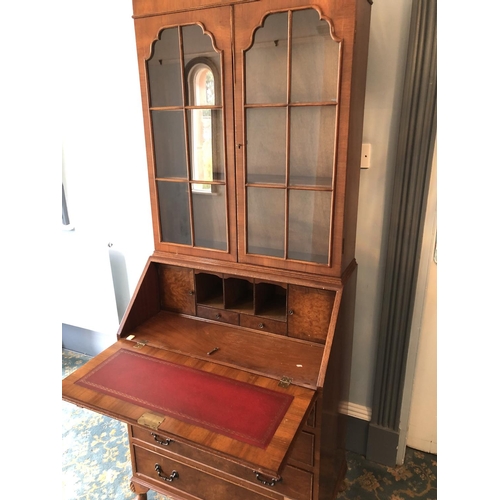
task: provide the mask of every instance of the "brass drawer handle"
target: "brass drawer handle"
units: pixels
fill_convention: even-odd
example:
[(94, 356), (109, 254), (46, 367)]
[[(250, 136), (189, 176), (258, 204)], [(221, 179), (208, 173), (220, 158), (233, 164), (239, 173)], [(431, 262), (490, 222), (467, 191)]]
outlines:
[(265, 325), (263, 324), (265, 323), (259, 323), (258, 327), (261, 329), (263, 329)]
[(218, 312), (215, 316), (216, 319), (221, 319), (221, 314), (219, 313)]
[(173, 470), (170, 476), (166, 476), (163, 472), (160, 465), (157, 462), (155, 465), (155, 470), (160, 478), (167, 482), (172, 482), (174, 479), (179, 477), (179, 475), (177, 471)]
[(155, 441), (161, 445), (166, 446), (167, 446), (173, 441), (169, 438), (165, 438), (165, 440), (163, 440), (156, 434), (151, 432), (152, 437), (153, 435), (154, 441)]
[(253, 471), (255, 475), (257, 480), (264, 485), (273, 487), (278, 482), (282, 481), (281, 477), (276, 478), (262, 479), (262, 477), (260, 473), (256, 471)]

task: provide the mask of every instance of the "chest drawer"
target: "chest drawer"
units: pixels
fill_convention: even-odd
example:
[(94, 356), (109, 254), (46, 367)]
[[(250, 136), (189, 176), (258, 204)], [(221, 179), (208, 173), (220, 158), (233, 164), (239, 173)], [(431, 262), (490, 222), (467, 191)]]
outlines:
[[(236, 481), (242, 481), (254, 490), (260, 491), (258, 498), (272, 498), (281, 500), (283, 494), (287, 498), (295, 500), (310, 500), (312, 492), (313, 475), (308, 472), (287, 465), (283, 471), (282, 480), (273, 487), (263, 486), (256, 477), (251, 469), (242, 465), (196, 447), (178, 441), (163, 434), (159, 434), (154, 431), (149, 431), (137, 426), (129, 426), (129, 435), (131, 439), (133, 449), (142, 450), (136, 453), (136, 459), (149, 453), (153, 455), (171, 459), (172, 463), (185, 462), (204, 464), (208, 467), (234, 477)], [(292, 452), (294, 460), (305, 463), (313, 459), (303, 450), (308, 449), (307, 439), (300, 436)], [(154, 468), (155, 463), (147, 465), (147, 469), (141, 469), (144, 475), (149, 470), (149, 477), (162, 481), (157, 475)], [(218, 500), (234, 499), (243, 500), (244, 496), (228, 496), (220, 496)], [(146, 450), (141, 446), (142, 442), (146, 446), (155, 446), (157, 449)], [(139, 466), (136, 467), (139, 473)], [(172, 472), (168, 470), (168, 475)]]
[(239, 486), (192, 467), (186, 465), (169, 457), (164, 456), (134, 445), (132, 450), (135, 458), (134, 472), (139, 476), (144, 476), (158, 484), (157, 489), (179, 494), (186, 493), (191, 498), (207, 500), (235, 499), (248, 500), (261, 500), (265, 498), (255, 492), (246, 490)]
[(303, 464), (310, 466), (314, 466), (314, 455), (315, 439), (315, 435), (304, 431), (298, 435), (290, 455), (290, 459)]
[(262, 500), (266, 498), (278, 500), (311, 500), (312, 494), (313, 475), (307, 472), (289, 466), (285, 467), (281, 481), (272, 486), (263, 486), (250, 469), (241, 468), (247, 472), (239, 477), (224, 475), (224, 478), (217, 475), (217, 469), (210, 469), (203, 465), (204, 471), (192, 463), (188, 466), (180, 457), (176, 458), (173, 454), (158, 453), (133, 444), (131, 448), (132, 454), (134, 475), (142, 479), (152, 480), (155, 484), (154, 489), (180, 494), (184, 493), (191, 496), (185, 498), (199, 498), (205, 500), (237, 499), (242, 500)]
[[(197, 461), (203, 461), (222, 470), (235, 475), (241, 475), (245, 473), (245, 468), (233, 462), (227, 461), (191, 446), (178, 441), (163, 434), (159, 434), (155, 431), (149, 431), (140, 427), (129, 426), (129, 435), (135, 440), (155, 446), (168, 453), (175, 454)], [(314, 453), (315, 435), (304, 431), (299, 434), (291, 452), (290, 458), (298, 462), (308, 465), (314, 465), (313, 461)]]

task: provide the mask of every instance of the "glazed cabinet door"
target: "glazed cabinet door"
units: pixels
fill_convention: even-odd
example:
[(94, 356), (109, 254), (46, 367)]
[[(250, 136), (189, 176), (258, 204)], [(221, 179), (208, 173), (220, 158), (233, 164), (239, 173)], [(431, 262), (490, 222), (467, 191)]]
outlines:
[(304, 7), (304, 2), (291, 0), (278, 2), (265, 1), (235, 6), (235, 49), (237, 85), (235, 92), (239, 241), (239, 261), (318, 273), (325, 272), (331, 274), (339, 248), (334, 248), (334, 209), (336, 198), (336, 167), (338, 143), (338, 114), (341, 50), (340, 39), (335, 35), (329, 10), (333, 2), (318, 2), (319, 7)]
[(232, 73), (232, 61), (229, 7), (142, 18), (135, 20), (147, 146), (149, 175), (156, 250), (169, 252), (236, 261), (235, 220)]

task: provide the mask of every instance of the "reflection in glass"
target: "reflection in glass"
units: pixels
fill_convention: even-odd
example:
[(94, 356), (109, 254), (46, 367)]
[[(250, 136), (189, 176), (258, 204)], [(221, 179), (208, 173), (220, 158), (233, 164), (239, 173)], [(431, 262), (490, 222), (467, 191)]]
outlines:
[[(191, 158), (191, 179), (196, 180), (224, 180), (224, 175), (222, 131), (222, 113), (220, 109), (191, 109), (188, 113), (188, 122)], [(191, 100), (194, 106), (211, 106), (215, 104), (214, 75), (211, 68), (201, 61), (193, 65), (190, 71), (188, 78)], [(194, 189), (198, 191), (211, 192), (211, 184), (195, 184)]]
[(292, 61), (291, 84), (291, 102), (325, 102), (337, 100), (337, 84), (338, 66), (339, 44), (332, 39), (330, 33), (330, 28), (327, 22), (320, 20), (318, 12), (313, 9), (309, 9), (294, 12), (292, 19), (292, 42), (291, 55)]
[(147, 62), (148, 77), (151, 107), (178, 106), (182, 106), (182, 95), (181, 72), (178, 28), (169, 28), (162, 31), (159, 39), (153, 45), (153, 53), (151, 58)]
[[(220, 55), (215, 50), (211, 39), (208, 34), (204, 34), (200, 25), (189, 25), (182, 28), (185, 73), (187, 77), (193, 66), (193, 62), (205, 60), (205, 66), (209, 67), (212, 73), (216, 73), (220, 76)], [(220, 104), (219, 96), (221, 96), (220, 79), (216, 78), (216, 88), (214, 88), (212, 79), (212, 102), (207, 102), (204, 104)], [(194, 105), (193, 96), (191, 93), (188, 101), (190, 105)]]
[(248, 253), (279, 257), (284, 258), (285, 212), (285, 189), (260, 188), (250, 187), (247, 190), (247, 203)]
[(252, 183), (262, 182), (283, 184), (285, 180), (286, 164), (286, 108), (251, 108), (246, 110), (247, 164), (247, 182)]
[[(336, 137), (336, 108), (340, 44), (332, 38), (330, 26), (315, 9), (309, 8), (267, 15), (262, 27), (255, 30), (253, 44), (245, 53), (245, 136), (247, 199), (247, 252), (257, 254), (325, 264), (329, 263), (331, 210)], [(269, 187), (256, 187), (265, 183)]]
[(314, 262), (322, 264), (328, 264), (329, 245), (330, 239), (329, 234), (330, 224), (331, 202), (332, 193), (325, 191), (295, 190), (289, 190), (289, 224), (288, 247), (288, 258), (297, 260)]
[(336, 106), (306, 106), (291, 108), (290, 115), (290, 185), (310, 185), (331, 186), (332, 182), (333, 161), (335, 138), (335, 126)]
[(188, 189), (188, 184), (183, 182), (174, 182), (158, 181), (157, 186), (159, 207), (161, 222), (161, 239), (165, 242), (191, 245), (191, 234)]
[(245, 78), (246, 104), (263, 103), (285, 103), (287, 99), (287, 50), (288, 28), (288, 13), (283, 13), (269, 15), (265, 20), (263, 27), (256, 30), (252, 47), (245, 54)]
[(161, 30), (158, 40), (154, 43), (152, 56), (147, 62), (149, 86), (155, 169), (161, 236), (163, 242), (227, 251), (227, 228), (226, 187), (222, 184), (225, 179), (225, 165), (221, 77), (221, 56), (214, 48), (212, 39), (209, 34), (204, 34), (201, 26), (197, 24)]
[[(210, 36), (204, 34), (202, 29), (198, 24), (182, 27), (185, 70), (187, 84), (188, 104), (199, 108), (188, 111), (188, 120), (190, 148), (191, 179), (205, 181), (224, 180), (224, 169), (222, 123), (222, 112), (208, 107), (220, 105), (221, 101), (220, 74), (220, 56), (215, 50)], [(192, 186), (194, 191), (208, 193), (212, 192), (213, 188), (211, 184), (196, 183)]]
[(193, 183), (192, 198), (195, 241), (194, 246), (222, 250), (227, 250), (226, 233), (225, 186), (221, 185), (212, 185), (212, 195), (207, 195), (196, 190)]
[(183, 178), (187, 178), (186, 151), (184, 129), (184, 115), (182, 111), (163, 111), (151, 111), (154, 139), (154, 146), (156, 170), (156, 176), (160, 178), (170, 178), (174, 177)]

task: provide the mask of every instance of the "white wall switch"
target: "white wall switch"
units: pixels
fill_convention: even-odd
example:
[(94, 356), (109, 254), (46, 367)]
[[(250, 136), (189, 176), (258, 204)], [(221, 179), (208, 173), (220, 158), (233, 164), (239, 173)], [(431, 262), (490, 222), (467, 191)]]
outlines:
[(362, 144), (361, 159), (361, 167), (362, 169), (366, 169), (370, 168), (371, 164), (371, 144)]

